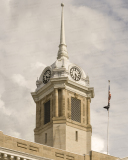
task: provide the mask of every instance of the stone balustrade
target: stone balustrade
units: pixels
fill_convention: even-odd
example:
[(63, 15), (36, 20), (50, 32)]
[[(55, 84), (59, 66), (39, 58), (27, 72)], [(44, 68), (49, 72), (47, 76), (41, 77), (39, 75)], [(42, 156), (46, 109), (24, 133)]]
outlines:
[[(0, 160), (40, 160), (38, 159), (43, 160), (53, 160), (51, 159), (44, 158), (42, 157), (34, 156), (27, 154), (29, 155), (25, 155), (26, 154), (25, 153), (21, 153), (24, 154), (24, 156), (22, 155), (23, 156), (19, 155), (18, 156), (18, 152), (16, 156), (15, 152), (14, 154), (12, 153), (8, 153), (10, 152), (6, 153), (1, 151), (1, 148), (0, 150)], [(6, 151), (8, 150), (6, 149), (5, 149)], [(11, 152), (13, 152), (12, 150)], [(2, 149), (3, 151), (3, 148)]]

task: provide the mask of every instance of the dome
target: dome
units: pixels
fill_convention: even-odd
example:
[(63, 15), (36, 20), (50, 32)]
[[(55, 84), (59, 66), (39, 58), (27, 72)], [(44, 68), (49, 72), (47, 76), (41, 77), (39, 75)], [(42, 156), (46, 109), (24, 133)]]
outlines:
[(89, 86), (89, 77), (87, 76), (86, 75), (83, 69), (77, 65), (70, 62), (69, 59), (65, 58), (66, 57), (61, 57), (61, 58), (56, 60), (51, 66), (48, 66), (45, 68), (40, 76), (39, 80), (36, 81), (37, 87), (38, 89), (48, 83), (52, 79), (64, 78), (64, 77), (73, 82), (79, 84), (83, 86)]

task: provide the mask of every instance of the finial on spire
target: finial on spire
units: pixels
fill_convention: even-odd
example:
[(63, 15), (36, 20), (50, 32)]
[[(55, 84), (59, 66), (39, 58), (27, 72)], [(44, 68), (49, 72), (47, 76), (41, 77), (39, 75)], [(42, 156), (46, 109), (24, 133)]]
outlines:
[(63, 9), (64, 5), (65, 4), (61, 3), (62, 8), (61, 19), (61, 24), (60, 37), (60, 43), (59, 48), (58, 55), (57, 59), (61, 59), (59, 58), (63, 57), (70, 58), (68, 56), (67, 47), (65, 41), (65, 35), (64, 22), (64, 18)]
[(65, 4), (61, 3), (61, 6), (64, 7), (64, 5)]

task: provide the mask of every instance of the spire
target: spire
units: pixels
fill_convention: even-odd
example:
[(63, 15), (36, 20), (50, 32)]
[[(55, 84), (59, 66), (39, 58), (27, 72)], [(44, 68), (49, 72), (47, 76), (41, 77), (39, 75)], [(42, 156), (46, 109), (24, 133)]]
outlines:
[(60, 42), (58, 54), (57, 59), (61, 59), (59, 58), (63, 57), (70, 58), (68, 56), (66, 43), (65, 42), (65, 35), (64, 24), (64, 20), (63, 9), (64, 5), (65, 4), (61, 3), (62, 8), (61, 17), (61, 24), (60, 37)]
[(63, 3), (61, 4), (62, 8), (61, 19), (61, 25), (60, 38), (60, 44), (65, 44), (66, 46), (65, 41), (65, 36), (64, 23), (64, 19), (63, 10), (64, 4)]

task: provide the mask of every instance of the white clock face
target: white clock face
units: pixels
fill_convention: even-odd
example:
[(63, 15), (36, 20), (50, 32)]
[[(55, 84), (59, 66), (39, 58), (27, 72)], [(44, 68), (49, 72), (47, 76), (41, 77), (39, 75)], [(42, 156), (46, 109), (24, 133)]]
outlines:
[(72, 78), (76, 81), (79, 81), (81, 78), (81, 74), (79, 69), (75, 67), (72, 67), (70, 70), (70, 74)]
[(50, 70), (46, 70), (43, 76), (43, 83), (46, 84), (50, 79), (51, 75), (51, 71)]

